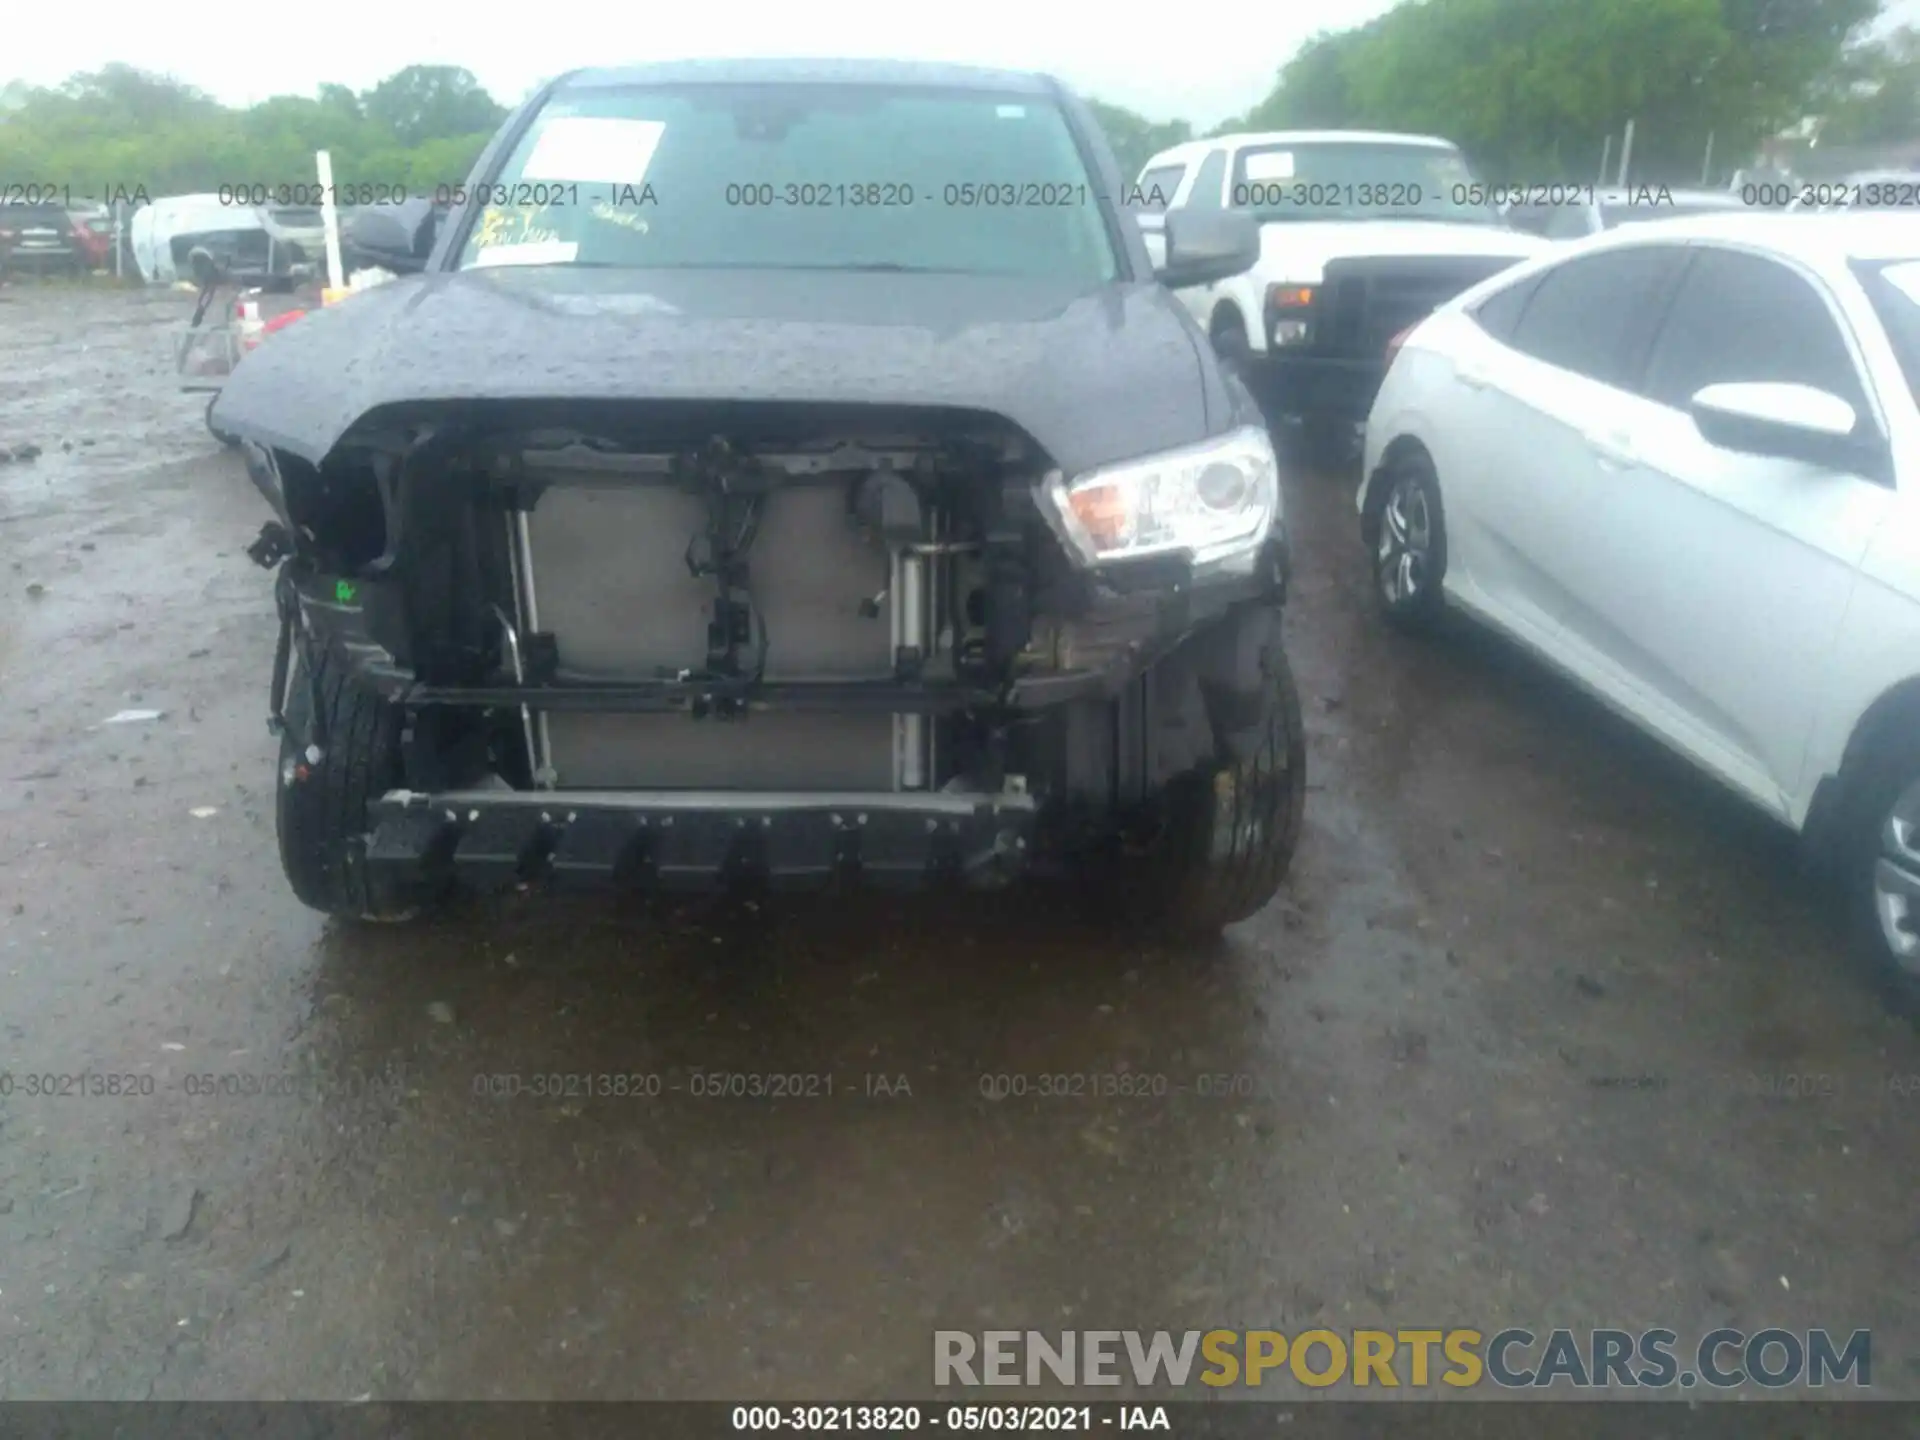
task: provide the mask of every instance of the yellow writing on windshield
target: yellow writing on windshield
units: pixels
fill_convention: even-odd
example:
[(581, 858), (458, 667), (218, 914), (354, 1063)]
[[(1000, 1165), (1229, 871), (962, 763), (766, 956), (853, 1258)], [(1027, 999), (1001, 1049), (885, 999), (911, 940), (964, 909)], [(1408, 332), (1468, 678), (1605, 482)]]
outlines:
[(617, 206), (603, 200), (594, 203), (589, 213), (599, 221), (620, 226), (643, 235), (649, 233), (650, 227), (646, 218), (636, 210)]
[(482, 213), (477, 232), (477, 244), (480, 249), (490, 249), (498, 246), (560, 240), (559, 232), (550, 225), (537, 223), (538, 219), (546, 215), (548, 207), (522, 206), (490, 206)]

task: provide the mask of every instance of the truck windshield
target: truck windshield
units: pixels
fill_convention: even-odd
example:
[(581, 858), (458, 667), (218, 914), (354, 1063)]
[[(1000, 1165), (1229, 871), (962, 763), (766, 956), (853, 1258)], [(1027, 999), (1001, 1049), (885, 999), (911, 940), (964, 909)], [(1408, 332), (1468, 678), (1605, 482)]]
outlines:
[(1228, 205), (1252, 212), (1260, 222), (1390, 220), (1417, 220), (1498, 226), (1504, 223), (1459, 152), (1448, 146), (1383, 142), (1319, 140), (1289, 142), (1250, 147), (1236, 154)]
[(542, 109), (479, 199), (484, 203), (460, 253), (460, 268), (505, 264), (564, 264), (642, 268), (765, 268), (947, 272), (1102, 283), (1116, 278), (1118, 263), (1103, 196), (1059, 107), (1039, 97), (970, 90), (805, 83), (703, 84), (561, 91)]

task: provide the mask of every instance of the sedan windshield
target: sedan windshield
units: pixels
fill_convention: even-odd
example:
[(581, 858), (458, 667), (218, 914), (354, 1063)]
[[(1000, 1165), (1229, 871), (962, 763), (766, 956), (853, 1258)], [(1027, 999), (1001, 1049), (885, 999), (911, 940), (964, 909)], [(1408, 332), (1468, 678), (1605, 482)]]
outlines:
[(1448, 146), (1346, 141), (1301, 141), (1247, 148), (1236, 156), (1228, 206), (1253, 212), (1261, 223), (1300, 221), (1416, 220), (1498, 226), (1505, 224), (1459, 152)]
[(1061, 109), (1040, 97), (953, 89), (779, 83), (747, 85), (711, 84), (561, 91), (546, 105), (478, 199), (485, 203), (460, 253), (460, 268), (505, 264), (562, 264), (641, 268), (765, 268), (950, 272), (1100, 283), (1115, 278), (1118, 263), (1107, 210)]
[(1853, 267), (1884, 329), (1915, 403), (1920, 403), (1920, 258), (1902, 260), (1853, 263)]

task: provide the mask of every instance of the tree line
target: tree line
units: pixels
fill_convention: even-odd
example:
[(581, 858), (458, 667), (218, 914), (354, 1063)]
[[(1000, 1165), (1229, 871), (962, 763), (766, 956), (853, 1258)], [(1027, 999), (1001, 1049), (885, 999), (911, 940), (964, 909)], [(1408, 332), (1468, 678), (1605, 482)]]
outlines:
[[(1823, 147), (1859, 147), (1920, 139), (1920, 34), (1872, 31), (1881, 0), (1406, 0), (1368, 24), (1315, 36), (1280, 71), (1263, 101), (1209, 131), (1297, 128), (1371, 128), (1441, 134), (1461, 144), (1489, 179), (1583, 179), (1597, 174), (1606, 139), (1634, 121), (1633, 176), (1649, 182), (1697, 183), (1710, 152), (1729, 170), (1784, 127), (1807, 122)], [(123, 64), (44, 89), (11, 84), (0, 92), (0, 175), (11, 184), (71, 185), (78, 194), (139, 185), (151, 195), (213, 191), (222, 186), (311, 182), (314, 150), (328, 149), (340, 184), (406, 185), (418, 193), (461, 182), (507, 111), (468, 71), (450, 66), (408, 66), (364, 92), (327, 84), (310, 97), (278, 96), (246, 108), (225, 106), (195, 88)], [(1130, 179), (1153, 152), (1195, 136), (1185, 119), (1154, 120), (1098, 99), (1090, 103)]]
[(362, 93), (340, 85), (323, 85), (313, 97), (276, 96), (246, 108), (228, 107), (189, 85), (125, 65), (113, 65), (48, 88), (11, 87), (0, 115), (0, 175), (13, 187), (71, 187), (74, 192), (104, 199), (108, 190), (141, 188), (148, 195), (217, 192), (222, 186), (313, 185), (316, 149), (330, 150), (337, 185), (406, 186), (417, 193), (464, 181), (484, 145), (508, 113), (464, 68), (408, 66)]
[[(1763, 140), (1804, 121), (1821, 146), (1871, 146), (1920, 139), (1920, 37), (1910, 30), (1874, 33), (1880, 0), (1405, 0), (1367, 25), (1316, 35), (1280, 71), (1263, 101), (1206, 133), (1297, 128), (1363, 128), (1439, 134), (1460, 143), (1488, 178), (1509, 181), (1584, 180), (1597, 176), (1608, 141), (1634, 122), (1633, 176), (1651, 183), (1698, 184), (1711, 157), (1719, 174), (1749, 161)], [(1156, 122), (1110, 105), (1096, 108), (1129, 176), (1157, 149), (1195, 135), (1185, 121)]]

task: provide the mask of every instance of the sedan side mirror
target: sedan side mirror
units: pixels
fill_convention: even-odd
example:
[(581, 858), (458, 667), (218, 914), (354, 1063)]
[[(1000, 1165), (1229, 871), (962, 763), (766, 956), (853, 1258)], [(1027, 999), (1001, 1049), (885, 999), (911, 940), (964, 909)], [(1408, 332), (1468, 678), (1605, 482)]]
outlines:
[(1689, 409), (1699, 433), (1712, 444), (1729, 450), (1770, 458), (1799, 461), (1840, 470), (1873, 472), (1877, 446), (1863, 443), (1856, 433), (1859, 417), (1851, 404), (1832, 393), (1795, 383), (1741, 382), (1708, 385), (1694, 394)]
[(1229, 210), (1200, 210), (1185, 207), (1168, 211), (1164, 217), (1165, 255), (1155, 274), (1169, 289), (1211, 284), (1252, 269), (1260, 257), (1260, 237), (1258, 225), (1250, 215)]

